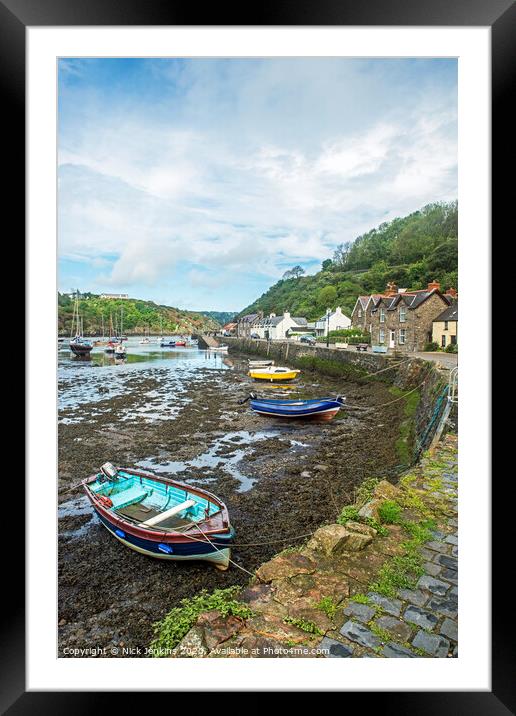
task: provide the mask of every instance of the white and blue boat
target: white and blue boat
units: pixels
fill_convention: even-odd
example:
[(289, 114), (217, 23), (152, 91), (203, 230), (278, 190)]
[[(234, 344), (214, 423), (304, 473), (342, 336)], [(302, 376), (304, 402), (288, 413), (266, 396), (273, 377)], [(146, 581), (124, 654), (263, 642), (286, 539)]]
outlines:
[(231, 547), (234, 537), (234, 531), (230, 523), (227, 507), (218, 497), (202, 489), (163, 477), (131, 469), (117, 468), (110, 463), (105, 463), (97, 474), (91, 475), (82, 482), (88, 498), (105, 528), (124, 545), (142, 554), (159, 559), (184, 561), (199, 560), (211, 562), (220, 570), (226, 570), (230, 562)]
[(345, 403), (345, 398), (338, 396), (334, 398), (323, 398), (303, 400), (303, 399), (294, 400), (272, 399), (259, 398), (252, 392), (249, 397), (242, 402), (249, 400), (251, 409), (258, 414), (276, 418), (293, 419), (301, 419), (319, 421), (330, 421), (336, 415)]

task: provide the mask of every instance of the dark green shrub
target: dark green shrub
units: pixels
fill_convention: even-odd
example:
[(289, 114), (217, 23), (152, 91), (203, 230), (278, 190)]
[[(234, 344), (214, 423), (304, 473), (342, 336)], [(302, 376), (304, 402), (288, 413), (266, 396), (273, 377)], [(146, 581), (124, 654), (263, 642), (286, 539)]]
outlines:
[(379, 517), (381, 522), (385, 524), (396, 524), (400, 523), (401, 519), (401, 514), (402, 510), (399, 504), (392, 500), (385, 500), (379, 505), (378, 510)]
[(439, 350), (439, 347), (438, 343), (434, 342), (427, 342), (425, 345), (424, 350), (428, 352), (434, 352)]
[(453, 344), (451, 343), (446, 347), (445, 352), (454, 354), (458, 353), (458, 344)]

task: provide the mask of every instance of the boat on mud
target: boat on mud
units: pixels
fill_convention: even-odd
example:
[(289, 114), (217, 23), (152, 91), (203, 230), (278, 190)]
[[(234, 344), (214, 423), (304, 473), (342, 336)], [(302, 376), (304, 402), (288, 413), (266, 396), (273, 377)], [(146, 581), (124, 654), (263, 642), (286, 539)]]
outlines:
[(213, 347), (210, 346), (208, 350), (215, 352), (228, 352), (228, 346), (226, 345), (222, 345)]
[(74, 355), (81, 357), (89, 357), (93, 347), (92, 342), (87, 340), (83, 335), (83, 320), (79, 312), (79, 292), (77, 291), (75, 295), (72, 323), (71, 335), (72, 337), (69, 344), (70, 349)]
[(251, 410), (261, 415), (284, 419), (299, 419), (326, 422), (332, 420), (345, 403), (345, 398), (338, 396), (334, 398), (303, 399), (293, 400), (259, 398), (256, 394), (252, 393), (242, 403), (249, 401)]
[(274, 360), (250, 360), (249, 359), (248, 364), (249, 369), (273, 366), (274, 364)]
[(87, 496), (102, 523), (113, 536), (129, 548), (155, 558), (173, 560), (199, 560), (211, 562), (220, 570), (226, 570), (229, 565), (234, 532), (230, 522), (227, 507), (218, 497), (204, 490), (160, 476), (125, 468), (117, 468), (110, 463), (105, 463), (97, 473), (81, 481)]
[(126, 358), (127, 356), (127, 352), (126, 348), (121, 341), (120, 343), (115, 346), (114, 351), (115, 358)]
[(271, 366), (260, 368), (253, 368), (249, 370), (248, 375), (255, 380), (272, 381), (270, 382), (279, 381), (288, 381), (296, 379), (298, 375), (301, 371), (298, 369), (291, 369), (287, 367)]
[(76, 335), (69, 343), (70, 350), (77, 356), (85, 357), (86, 356), (90, 356), (91, 351), (93, 347), (92, 343), (80, 335)]

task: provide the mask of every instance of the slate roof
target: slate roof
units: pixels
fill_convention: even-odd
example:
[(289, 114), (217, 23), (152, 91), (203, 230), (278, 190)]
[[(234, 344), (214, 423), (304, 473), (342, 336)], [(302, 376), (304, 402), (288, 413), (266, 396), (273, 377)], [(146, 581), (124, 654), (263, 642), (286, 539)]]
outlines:
[(248, 314), (240, 318), (240, 321), (243, 322), (251, 322), (255, 320), (255, 319), (259, 317), (259, 314), (255, 313), (251, 313), (253, 314)]
[[(417, 308), (432, 295), (436, 293), (440, 295), (447, 303), (451, 303), (452, 301), (451, 297), (443, 294), (439, 290), (435, 289), (430, 290), (426, 289), (420, 290), (412, 290), (397, 294), (393, 296), (379, 296), (377, 301), (375, 301), (375, 308), (382, 301), (388, 310), (394, 310), (402, 301), (406, 304), (408, 308), (413, 310)], [(370, 296), (374, 300), (376, 296)]]
[(439, 316), (435, 318), (433, 322), (454, 321), (458, 321), (458, 302), (453, 302), (450, 306), (443, 311)]

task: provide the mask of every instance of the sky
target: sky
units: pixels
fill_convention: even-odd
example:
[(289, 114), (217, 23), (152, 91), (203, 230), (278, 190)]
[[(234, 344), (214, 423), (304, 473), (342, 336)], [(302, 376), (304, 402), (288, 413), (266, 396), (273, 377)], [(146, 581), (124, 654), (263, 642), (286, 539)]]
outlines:
[(313, 274), (341, 242), (349, 241), (381, 223), (419, 209), (427, 203), (457, 199), (457, 62), (453, 59), (268, 58), (260, 59), (63, 59), (59, 61), (58, 112), (58, 229), (59, 285), (60, 291), (122, 292), (134, 297), (191, 310), (241, 311), (297, 263)]

